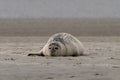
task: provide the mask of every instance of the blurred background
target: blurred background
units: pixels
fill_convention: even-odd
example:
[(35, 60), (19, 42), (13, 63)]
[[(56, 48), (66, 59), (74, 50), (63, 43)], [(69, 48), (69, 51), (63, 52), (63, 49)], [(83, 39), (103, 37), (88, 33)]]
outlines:
[(72, 34), (76, 36), (120, 36), (120, 1), (118, 0), (0, 0), (0, 36), (49, 36), (55, 33), (60, 32), (67, 32)]

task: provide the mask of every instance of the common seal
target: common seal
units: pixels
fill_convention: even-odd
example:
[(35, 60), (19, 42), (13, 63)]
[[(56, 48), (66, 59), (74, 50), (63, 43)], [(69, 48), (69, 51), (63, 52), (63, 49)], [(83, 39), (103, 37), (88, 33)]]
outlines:
[(39, 54), (35, 54), (31, 53), (27, 55), (29, 56), (35, 56), (33, 55), (42, 56), (79, 56), (84, 54), (84, 47), (82, 43), (75, 37), (70, 34), (66, 33), (59, 33), (52, 35), (49, 39), (44, 47), (40, 50)]

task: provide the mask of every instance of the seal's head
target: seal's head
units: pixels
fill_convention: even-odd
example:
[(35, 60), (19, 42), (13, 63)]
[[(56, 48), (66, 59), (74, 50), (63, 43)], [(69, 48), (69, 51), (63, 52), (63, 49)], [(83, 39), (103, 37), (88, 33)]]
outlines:
[(51, 56), (55, 56), (60, 54), (61, 50), (60, 52), (61, 48), (60, 45), (57, 43), (50, 43), (48, 47), (49, 52)]
[(53, 41), (53, 42), (48, 43), (44, 49), (43, 52), (44, 55), (51, 56), (63, 56), (61, 55), (65, 54), (66, 50), (65, 46), (60, 42)]

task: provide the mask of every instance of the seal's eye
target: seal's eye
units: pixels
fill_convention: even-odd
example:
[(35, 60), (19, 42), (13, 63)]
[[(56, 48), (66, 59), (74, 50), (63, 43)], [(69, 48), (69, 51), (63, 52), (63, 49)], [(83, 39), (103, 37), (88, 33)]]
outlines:
[(59, 47), (55, 47), (56, 51), (58, 48)]
[(50, 47), (49, 49), (51, 49)]

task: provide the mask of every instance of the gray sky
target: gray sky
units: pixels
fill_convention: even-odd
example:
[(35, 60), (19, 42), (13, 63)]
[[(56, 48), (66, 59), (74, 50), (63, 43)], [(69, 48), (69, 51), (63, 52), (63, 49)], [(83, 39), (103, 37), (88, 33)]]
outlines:
[(113, 17), (120, 18), (120, 0), (0, 0), (0, 18), (32, 18), (49, 17)]

